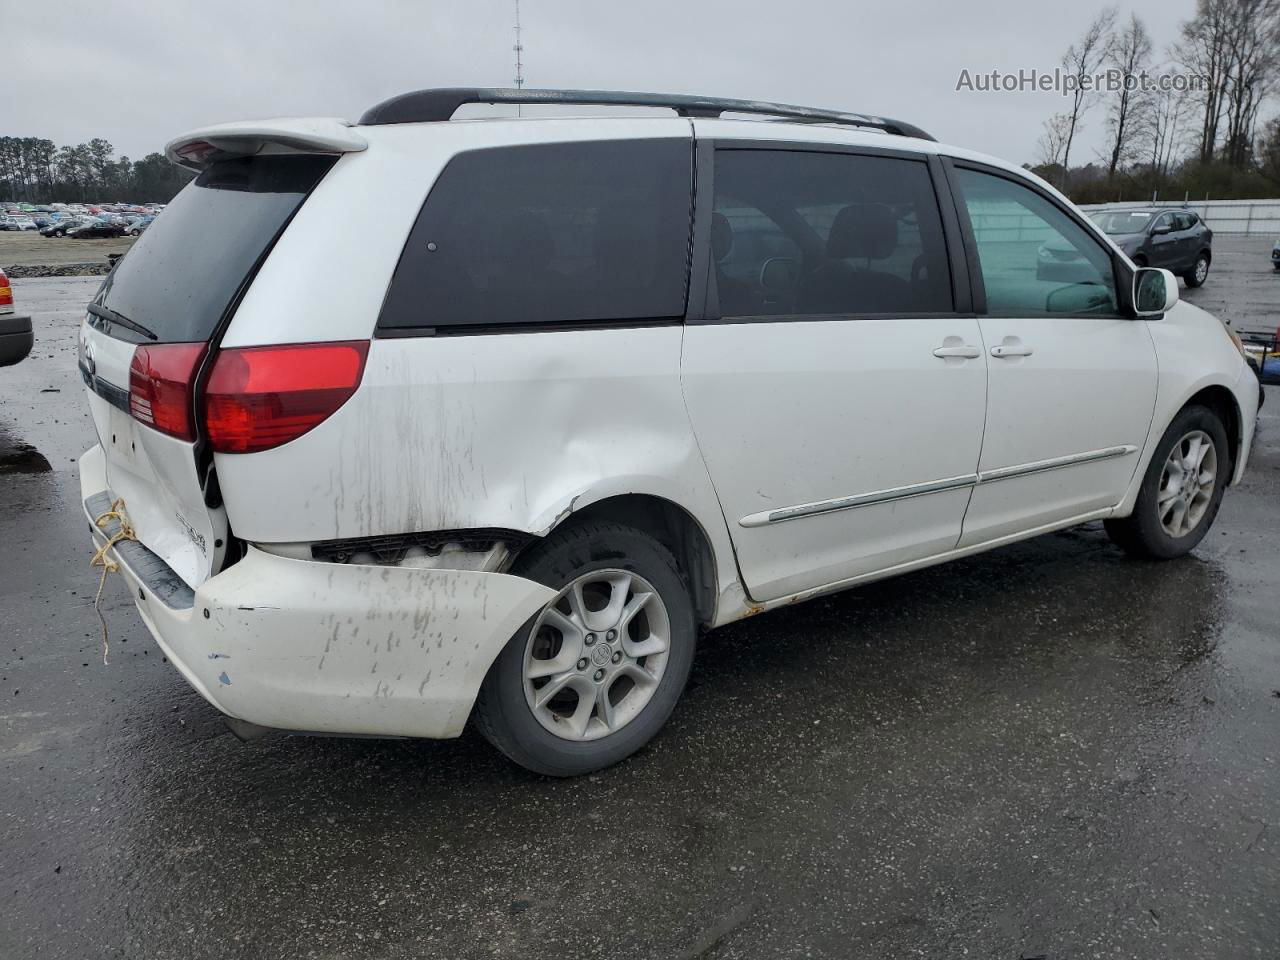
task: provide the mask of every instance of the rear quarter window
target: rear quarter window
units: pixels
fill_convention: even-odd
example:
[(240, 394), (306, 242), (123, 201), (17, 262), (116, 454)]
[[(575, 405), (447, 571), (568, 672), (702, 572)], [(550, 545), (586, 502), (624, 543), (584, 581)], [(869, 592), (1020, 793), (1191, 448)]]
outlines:
[(689, 140), (624, 140), (519, 146), (463, 152), (452, 159), (436, 181), (410, 233), (380, 315), (380, 330), (562, 324), (680, 318), (684, 315), (688, 270), (693, 146)]
[(98, 303), (153, 332), (159, 342), (192, 342), (209, 340), (228, 306), (303, 201), (334, 163), (333, 156), (273, 156), (231, 159), (211, 164), (166, 207), (135, 243), (104, 282)]

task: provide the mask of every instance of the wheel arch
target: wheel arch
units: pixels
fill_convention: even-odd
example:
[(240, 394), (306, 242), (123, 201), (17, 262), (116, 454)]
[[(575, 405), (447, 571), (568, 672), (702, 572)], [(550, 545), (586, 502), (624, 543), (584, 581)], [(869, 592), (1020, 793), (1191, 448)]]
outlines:
[(1169, 410), (1168, 414), (1153, 420), (1145, 447), (1124, 498), (1114, 511), (1113, 516), (1122, 517), (1131, 514), (1145, 475), (1160, 440), (1174, 419), (1188, 406), (1201, 405), (1214, 410), (1221, 418), (1228, 435), (1229, 452), (1232, 466), (1229, 485), (1234, 485), (1244, 436), (1244, 425), (1239, 403), (1231, 387), (1216, 380), (1200, 382), (1190, 388), (1178, 403), (1160, 407)]
[(1190, 406), (1197, 405), (1204, 406), (1214, 411), (1222, 421), (1227, 432), (1231, 465), (1230, 475), (1234, 478), (1235, 466), (1239, 461), (1243, 439), (1242, 414), (1237, 400), (1231, 389), (1219, 384), (1211, 384), (1200, 389), (1189, 397), (1179, 407), (1173, 416)]
[(721, 590), (720, 574), (723, 570), (712, 535), (690, 510), (673, 500), (655, 494), (629, 492), (601, 496), (583, 504), (584, 497), (575, 498), (571, 505), (544, 534), (548, 536), (588, 521), (608, 520), (628, 526), (650, 535), (670, 550), (688, 581), (698, 623), (703, 629), (715, 625)]

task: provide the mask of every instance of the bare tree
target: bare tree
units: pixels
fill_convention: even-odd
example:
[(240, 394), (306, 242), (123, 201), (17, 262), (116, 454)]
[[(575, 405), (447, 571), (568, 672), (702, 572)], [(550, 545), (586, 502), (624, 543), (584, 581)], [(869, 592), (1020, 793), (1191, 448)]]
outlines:
[(1182, 145), (1185, 134), (1185, 124), (1189, 103), (1183, 94), (1170, 90), (1155, 92), (1148, 102), (1148, 109), (1144, 112), (1142, 131), (1149, 152), (1152, 180), (1158, 186), (1168, 178), (1175, 158)]
[(1224, 78), (1225, 117), (1227, 125), (1224, 144), (1224, 157), (1229, 164), (1240, 170), (1249, 162), (1260, 107), (1274, 85), (1277, 71), (1280, 67), (1280, 0), (1233, 0), (1228, 7), (1230, 28), (1227, 43), (1227, 67)]
[(1182, 40), (1174, 47), (1174, 57), (1186, 73), (1201, 78), (1204, 85), (1194, 94), (1200, 107), (1199, 160), (1206, 163), (1213, 159), (1223, 112), (1224, 86), (1227, 67), (1230, 24), (1229, 8), (1233, 0), (1197, 0), (1196, 15), (1181, 26)]
[(1259, 168), (1264, 177), (1280, 185), (1280, 115), (1273, 118), (1267, 123), (1259, 142), (1258, 151)]
[(1068, 138), (1071, 119), (1068, 113), (1059, 113), (1053, 115), (1044, 122), (1044, 130), (1038, 142), (1041, 164), (1044, 168), (1061, 168), (1065, 170), (1063, 159)]
[(1112, 180), (1119, 165), (1131, 159), (1139, 127), (1137, 114), (1141, 112), (1147, 99), (1145, 93), (1135, 85), (1137, 76), (1148, 67), (1152, 48), (1151, 40), (1144, 25), (1136, 14), (1131, 14), (1129, 20), (1115, 37), (1107, 59), (1123, 76), (1124, 84), (1111, 106), (1109, 120), (1111, 143), (1107, 179)]
[(1196, 94), (1201, 108), (1199, 159), (1206, 163), (1214, 159), (1221, 139), (1223, 160), (1240, 169), (1249, 161), (1262, 103), (1275, 88), (1280, 70), (1280, 0), (1198, 0), (1195, 16), (1182, 25), (1182, 40), (1176, 47), (1176, 57), (1188, 72), (1203, 77), (1206, 86)]
[(1095, 103), (1098, 95), (1091, 82), (1109, 56), (1112, 39), (1111, 33), (1116, 19), (1116, 7), (1108, 7), (1098, 14), (1081, 37), (1068, 48), (1061, 61), (1064, 72), (1073, 83), (1072, 97), (1067, 115), (1067, 127), (1061, 162), (1064, 169), (1068, 168), (1071, 148), (1085, 112)]

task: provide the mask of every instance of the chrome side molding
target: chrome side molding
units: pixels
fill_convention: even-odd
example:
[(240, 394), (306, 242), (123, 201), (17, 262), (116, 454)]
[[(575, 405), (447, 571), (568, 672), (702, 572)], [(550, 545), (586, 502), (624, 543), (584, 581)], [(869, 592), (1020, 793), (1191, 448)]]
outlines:
[(945, 491), (970, 487), (1128, 455), (1138, 451), (1135, 445), (1120, 445), (1101, 449), (954, 477), (856, 495), (819, 501), (752, 514), (738, 520), (740, 527), (752, 528), (866, 506), (903, 500)]
[(971, 474), (863, 494), (820, 501), (753, 514), (743, 518), (738, 523), (743, 527), (754, 527), (875, 504), (907, 499), (953, 489), (967, 488), (975, 485), (979, 479), (977, 474)]
[(1131, 445), (1122, 445), (1102, 449), (986, 471), (979, 474), (978, 483), (985, 483), (1040, 473), (1068, 466), (1073, 466), (1128, 455), (1137, 451), (1138, 447)]

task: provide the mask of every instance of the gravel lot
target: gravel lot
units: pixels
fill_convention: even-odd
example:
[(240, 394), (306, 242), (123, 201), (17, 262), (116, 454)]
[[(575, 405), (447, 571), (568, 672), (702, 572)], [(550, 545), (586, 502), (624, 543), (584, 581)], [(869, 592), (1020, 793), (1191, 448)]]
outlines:
[(105, 261), (108, 253), (124, 253), (132, 244), (135, 238), (92, 239), (48, 238), (31, 231), (17, 232), (0, 232), (0, 268), (15, 265), (58, 264), (88, 261)]
[[(29, 361), (0, 372), (0, 540), (7, 548), (0, 607), (0, 958), (31, 958), (611, 958), (1221, 958), (1276, 957), (1280, 929), (1280, 393), (1271, 388), (1246, 481), (1228, 494), (1214, 530), (1192, 557), (1162, 565), (1125, 560), (1095, 524), (753, 619), (711, 635), (701, 644), (690, 689), (667, 730), (630, 763), (580, 781), (545, 781), (511, 767), (474, 734), (453, 742), (398, 742), (276, 737), (242, 745), (163, 659), (116, 581), (103, 605), (114, 635), (110, 666), (103, 667), (92, 597), (97, 587), (72, 459), (94, 441), (74, 367), (74, 329), (97, 278), (14, 281), (19, 304), (35, 313), (39, 341)], [(1220, 241), (1210, 283), (1191, 297), (1280, 319), (1280, 288), (1261, 241)]]

